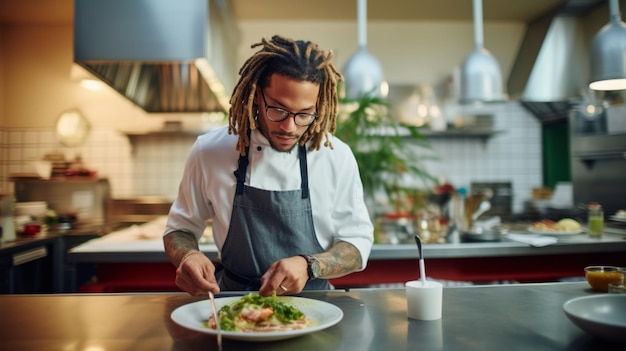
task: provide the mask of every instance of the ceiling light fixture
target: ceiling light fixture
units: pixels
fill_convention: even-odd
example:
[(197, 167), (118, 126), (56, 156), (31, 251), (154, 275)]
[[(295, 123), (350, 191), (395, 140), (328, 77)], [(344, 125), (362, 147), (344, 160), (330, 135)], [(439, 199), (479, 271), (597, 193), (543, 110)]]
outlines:
[(494, 102), (504, 100), (501, 72), (497, 60), (484, 48), (482, 14), (482, 0), (473, 0), (474, 35), (475, 43), (475, 47), (473, 51), (464, 61), (461, 68), (461, 94), (460, 99), (462, 103), (487, 102)]
[(595, 90), (622, 90), (626, 89), (626, 25), (621, 19), (618, 0), (610, 0), (609, 5), (610, 16), (609, 21), (598, 33), (595, 37), (592, 43), (591, 62), (591, 81), (589, 88)]
[(384, 96), (382, 91), (384, 88), (382, 67), (378, 59), (367, 50), (367, 0), (357, 0), (358, 44), (358, 49), (348, 60), (345, 65), (342, 73), (345, 81), (345, 90), (346, 98), (351, 99), (357, 99), (364, 96), (379, 97)]

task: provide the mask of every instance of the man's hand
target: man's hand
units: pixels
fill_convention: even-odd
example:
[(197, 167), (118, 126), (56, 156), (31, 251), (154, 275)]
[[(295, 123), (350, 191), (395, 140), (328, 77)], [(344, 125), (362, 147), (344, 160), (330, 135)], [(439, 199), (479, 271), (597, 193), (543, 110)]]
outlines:
[(215, 266), (203, 253), (198, 250), (198, 244), (195, 238), (192, 234), (184, 232), (171, 232), (163, 238), (165, 250), (173, 265), (177, 267), (176, 272), (176, 278), (175, 282), (180, 289), (194, 296), (202, 294), (207, 294), (210, 290), (215, 294), (219, 293), (220, 289), (215, 277)]
[[(308, 280), (308, 264), (305, 258), (298, 256), (294, 256), (274, 262), (261, 278), (261, 287), (258, 293), (267, 297), (275, 291), (277, 295), (291, 295), (301, 293)], [(319, 278), (326, 279), (335, 278), (343, 276), (358, 270), (361, 266), (361, 257), (358, 249), (351, 244), (343, 241), (339, 241), (332, 246), (329, 250), (315, 255), (319, 262), (321, 271)]]
[(278, 295), (293, 295), (301, 292), (308, 281), (308, 266), (306, 260), (300, 256), (294, 256), (274, 262), (261, 278), (261, 286), (259, 290), (259, 294), (265, 296), (270, 296), (274, 291)]
[(189, 256), (181, 262), (176, 270), (176, 285), (182, 290), (194, 296), (206, 294), (210, 291), (216, 294), (220, 292), (220, 289), (215, 277), (215, 266), (205, 255), (200, 252)]

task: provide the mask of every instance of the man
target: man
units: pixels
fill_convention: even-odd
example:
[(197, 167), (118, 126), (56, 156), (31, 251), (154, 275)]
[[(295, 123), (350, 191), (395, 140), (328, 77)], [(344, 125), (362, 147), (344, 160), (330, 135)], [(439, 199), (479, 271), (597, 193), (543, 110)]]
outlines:
[[(274, 36), (251, 47), (263, 47), (246, 61), (240, 71), (240, 77), (230, 101), (229, 125), (209, 132), (199, 137), (190, 151), (176, 201), (172, 204), (164, 237), (165, 250), (176, 268), (176, 284), (183, 290), (193, 295), (224, 290), (258, 290), (261, 295), (298, 293), (305, 289), (329, 289), (328, 279), (342, 276), (365, 268), (373, 240), (373, 227), (363, 200), (363, 191), (356, 161), (348, 146), (333, 136), (337, 113), (337, 82), (342, 78), (331, 62), (332, 52), (326, 53), (313, 43)], [(218, 284), (216, 268), (210, 260), (198, 250), (198, 241), (209, 218), (213, 219), (213, 234), (221, 262)]]

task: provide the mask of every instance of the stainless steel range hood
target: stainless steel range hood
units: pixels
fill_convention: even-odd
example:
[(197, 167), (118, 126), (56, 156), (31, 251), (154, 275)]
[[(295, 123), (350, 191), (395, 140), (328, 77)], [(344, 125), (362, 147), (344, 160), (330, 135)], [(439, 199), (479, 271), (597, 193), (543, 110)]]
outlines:
[(588, 45), (590, 39), (586, 38), (583, 17), (605, 0), (566, 0), (562, 6), (529, 23), (521, 46), (507, 83), (507, 89), (511, 99), (519, 99), (523, 105), (543, 123), (549, 123), (566, 120), (572, 108), (578, 104), (582, 95), (587, 91), (587, 81), (589, 76)]
[(74, 61), (130, 100), (148, 112), (225, 112), (228, 108), (228, 96), (232, 89), (237, 70), (233, 69), (238, 41), (238, 32), (231, 18), (228, 0), (75, 0), (74, 41)]

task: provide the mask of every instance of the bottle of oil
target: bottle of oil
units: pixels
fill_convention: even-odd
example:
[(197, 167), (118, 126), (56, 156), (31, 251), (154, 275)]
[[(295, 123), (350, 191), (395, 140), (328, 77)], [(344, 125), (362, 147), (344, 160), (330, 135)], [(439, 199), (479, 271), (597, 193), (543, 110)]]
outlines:
[(603, 210), (600, 204), (596, 202), (590, 202), (588, 205), (588, 231), (590, 236), (595, 237), (601, 237), (603, 233), (604, 229), (604, 215)]

